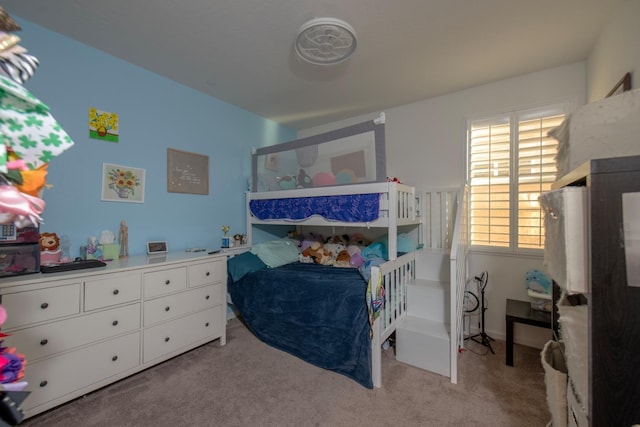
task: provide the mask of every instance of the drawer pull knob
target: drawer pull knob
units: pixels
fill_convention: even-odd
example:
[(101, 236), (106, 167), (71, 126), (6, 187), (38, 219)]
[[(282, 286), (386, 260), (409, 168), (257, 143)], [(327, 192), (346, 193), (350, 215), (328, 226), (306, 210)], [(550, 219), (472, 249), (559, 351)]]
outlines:
[(210, 299), (210, 296), (208, 295), (206, 295), (205, 299), (208, 300)]
[(170, 311), (170, 307), (168, 306), (164, 308), (166, 309), (165, 310), (166, 312)]
[(170, 280), (166, 280), (165, 283), (165, 285), (169, 285), (170, 284)]
[(114, 289), (116, 290), (113, 290), (113, 295), (117, 295), (119, 294), (119, 290), (118, 289)]
[(208, 327), (209, 326), (209, 322), (206, 322), (205, 325), (205, 327)]
[(167, 336), (164, 340), (165, 342), (169, 342), (170, 340), (169, 336), (168, 338)]
[(113, 362), (117, 361), (118, 357), (119, 356), (115, 355), (112, 357), (112, 361), (115, 361)]
[(210, 272), (207, 271), (206, 274), (206, 276), (210, 276)]
[(40, 382), (39, 386), (41, 387), (45, 387), (48, 383), (48, 381), (44, 380)]
[(118, 321), (116, 320), (115, 319), (112, 323), (113, 326), (117, 326), (118, 325)]
[(42, 308), (40, 309), (44, 309), (48, 308), (49, 304), (45, 302), (46, 303), (42, 303), (40, 307)]
[(48, 339), (43, 339), (40, 341), (40, 345), (44, 346), (45, 345), (48, 343)]

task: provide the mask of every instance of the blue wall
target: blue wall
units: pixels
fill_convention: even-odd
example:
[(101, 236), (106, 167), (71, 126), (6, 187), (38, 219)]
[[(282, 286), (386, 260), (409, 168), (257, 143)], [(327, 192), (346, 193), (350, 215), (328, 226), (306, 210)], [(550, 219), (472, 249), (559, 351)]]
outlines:
[[(221, 225), (231, 225), (231, 233), (245, 233), (244, 193), (250, 173), (250, 147), (258, 147), (296, 139), (295, 131), (172, 81), (17, 17), (22, 27), (20, 44), (40, 60), (40, 66), (36, 73), (24, 86), (49, 107), (54, 116), (75, 142), (74, 146), (50, 162), (47, 180), (53, 187), (44, 191), (43, 197), (47, 204), (41, 231), (67, 235), (72, 241), (71, 255), (76, 257), (89, 236), (97, 236), (103, 230), (111, 230), (117, 235), (120, 221), (125, 220), (129, 229), (129, 254), (133, 255), (145, 253), (145, 243), (150, 240), (167, 240), (170, 250), (183, 250), (189, 247), (216, 248), (220, 246)], [(209, 195), (196, 195), (167, 192), (167, 147), (209, 156)], [(103, 162), (145, 169), (146, 181), (144, 204), (101, 201), (101, 175)], [(120, 143), (105, 142), (88, 138), (88, 111), (90, 107), (120, 114)]]

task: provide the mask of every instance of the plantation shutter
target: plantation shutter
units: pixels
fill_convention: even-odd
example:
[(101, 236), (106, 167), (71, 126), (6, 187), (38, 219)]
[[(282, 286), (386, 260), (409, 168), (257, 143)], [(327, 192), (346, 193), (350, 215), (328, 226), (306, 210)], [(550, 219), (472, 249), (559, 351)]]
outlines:
[(469, 147), (470, 221), (470, 239), (472, 245), (482, 245), (510, 247), (510, 223), (511, 129), (509, 117), (503, 117), (488, 121), (471, 122)]
[(517, 236), (518, 248), (544, 248), (543, 214), (538, 201), (540, 194), (551, 189), (551, 184), (555, 181), (557, 172), (555, 160), (557, 149), (557, 140), (547, 136), (549, 130), (561, 124), (564, 119), (564, 114), (528, 119), (519, 121), (518, 129), (517, 160), (518, 167), (517, 174), (518, 178), (517, 193)]

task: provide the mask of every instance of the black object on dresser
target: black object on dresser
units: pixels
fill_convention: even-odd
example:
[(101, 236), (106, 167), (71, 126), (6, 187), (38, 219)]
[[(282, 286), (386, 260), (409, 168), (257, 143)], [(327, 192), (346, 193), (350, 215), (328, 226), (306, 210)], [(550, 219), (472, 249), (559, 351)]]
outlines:
[(591, 160), (557, 181), (553, 187), (558, 188), (570, 185), (586, 185), (588, 193), (590, 285), (587, 296), (589, 323), (588, 371), (589, 397), (588, 408), (589, 424), (594, 427), (607, 426), (629, 426), (640, 422), (640, 287), (628, 285), (624, 242), (622, 193), (640, 193), (640, 156)]

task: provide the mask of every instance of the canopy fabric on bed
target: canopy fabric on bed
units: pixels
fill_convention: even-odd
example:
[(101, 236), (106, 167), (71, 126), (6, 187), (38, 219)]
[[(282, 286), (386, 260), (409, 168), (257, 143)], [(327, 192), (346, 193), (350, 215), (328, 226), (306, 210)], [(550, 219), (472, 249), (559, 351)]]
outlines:
[(265, 343), (294, 355), (317, 366), (343, 374), (368, 388), (372, 388), (370, 327), (368, 320), (368, 310), (365, 297), (367, 284), (356, 269), (342, 268), (313, 264), (292, 263), (279, 267), (249, 273), (236, 282), (229, 279), (228, 290), (233, 303), (252, 332)]
[(364, 194), (308, 197), (256, 200), (251, 200), (249, 205), (252, 214), (260, 220), (277, 219), (302, 220), (318, 214), (328, 220), (350, 222), (368, 222), (375, 221), (379, 216), (380, 193)]

